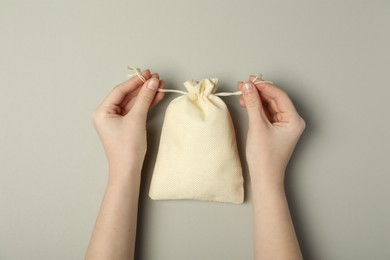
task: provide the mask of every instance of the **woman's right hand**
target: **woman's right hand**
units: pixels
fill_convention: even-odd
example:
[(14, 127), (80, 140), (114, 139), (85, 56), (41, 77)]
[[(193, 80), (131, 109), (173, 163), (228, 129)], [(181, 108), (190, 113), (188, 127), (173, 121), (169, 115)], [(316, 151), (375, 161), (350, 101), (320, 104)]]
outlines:
[[(147, 114), (150, 108), (159, 103), (164, 98), (164, 93), (157, 93), (158, 89), (164, 87), (164, 81), (159, 79), (158, 73), (151, 74), (150, 70), (144, 70), (141, 75), (147, 80), (144, 82), (138, 77), (134, 77), (116, 86), (104, 101), (94, 112), (93, 117), (93, 121), (107, 156), (110, 170), (110, 177), (116, 179), (128, 178), (130, 173), (135, 174), (140, 174), (144, 159), (147, 147), (146, 132), (146, 126)], [(118, 172), (125, 173), (124, 176), (119, 176)]]
[(246, 148), (246, 155), (252, 182), (257, 182), (283, 185), (284, 179), (284, 173), (289, 160), (294, 149), (305, 127), (305, 122), (297, 112), (292, 102), (286, 93), (272, 84), (266, 83), (255, 85), (252, 82), (255, 77), (251, 75), (247, 82), (239, 82), (238, 87), (243, 93), (240, 99), (240, 104), (247, 109), (249, 120), (249, 125)]

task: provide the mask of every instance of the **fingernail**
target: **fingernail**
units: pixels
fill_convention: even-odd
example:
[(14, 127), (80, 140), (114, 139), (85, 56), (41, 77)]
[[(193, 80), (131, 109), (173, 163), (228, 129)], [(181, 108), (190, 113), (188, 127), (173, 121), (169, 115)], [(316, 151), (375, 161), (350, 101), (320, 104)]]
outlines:
[(150, 89), (155, 91), (156, 90), (158, 89), (159, 84), (159, 80), (155, 78), (150, 79), (147, 83), (146, 86), (146, 87)]
[(245, 84), (244, 82), (243, 89), (243, 93), (246, 94), (253, 92), (253, 88), (252, 84), (251, 84), (247, 82)]

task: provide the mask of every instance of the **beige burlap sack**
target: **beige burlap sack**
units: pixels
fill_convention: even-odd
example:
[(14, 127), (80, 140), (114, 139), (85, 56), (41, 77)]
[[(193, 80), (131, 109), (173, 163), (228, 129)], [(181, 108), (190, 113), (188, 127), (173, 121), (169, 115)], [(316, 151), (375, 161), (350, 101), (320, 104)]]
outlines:
[(150, 187), (149, 195), (153, 200), (191, 199), (235, 203), (243, 203), (244, 195), (242, 169), (237, 149), (235, 133), (230, 114), (225, 103), (219, 96), (225, 96), (235, 93), (221, 93), (215, 94), (217, 87), (218, 79), (212, 78), (198, 81), (188, 81), (184, 83), (188, 92), (172, 101), (169, 105), (166, 112), (162, 131), (158, 153)]

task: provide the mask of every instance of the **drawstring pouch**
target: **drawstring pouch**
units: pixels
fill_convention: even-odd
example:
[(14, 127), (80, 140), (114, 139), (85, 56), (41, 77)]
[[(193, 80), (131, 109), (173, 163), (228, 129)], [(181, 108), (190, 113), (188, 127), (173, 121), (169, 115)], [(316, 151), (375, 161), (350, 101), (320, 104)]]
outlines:
[[(241, 91), (216, 93), (218, 81), (215, 77), (199, 81), (191, 80), (184, 83), (187, 92), (169, 89), (159, 89), (160, 92), (173, 92), (183, 94), (171, 101), (166, 110), (157, 157), (150, 186), (149, 195), (153, 200), (190, 199), (241, 204), (244, 200), (244, 193), (242, 169), (238, 153), (234, 128), (230, 114), (225, 103), (219, 96), (241, 95)], [(140, 69), (133, 67), (128, 67), (136, 72), (137, 76), (146, 81), (140, 73)], [(259, 81), (255, 83), (263, 83), (268, 81)]]

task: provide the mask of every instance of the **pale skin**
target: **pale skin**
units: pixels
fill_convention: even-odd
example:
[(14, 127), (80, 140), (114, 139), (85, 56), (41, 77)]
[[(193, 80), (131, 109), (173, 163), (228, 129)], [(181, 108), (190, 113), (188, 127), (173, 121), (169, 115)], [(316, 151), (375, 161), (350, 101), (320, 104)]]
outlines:
[[(141, 171), (146, 151), (146, 123), (148, 110), (163, 99), (164, 94), (157, 92), (157, 88), (163, 88), (165, 83), (159, 79), (158, 73), (152, 74), (148, 69), (141, 73), (147, 80), (145, 84), (137, 77), (130, 79), (115, 87), (93, 114), (93, 121), (107, 156), (109, 168), (109, 175), (107, 187), (105, 193), (86, 255), (86, 259), (108, 259), (112, 260), (119, 259), (123, 260), (134, 259), (139, 191), (141, 176)], [(246, 157), (250, 172), (253, 202), (254, 240), (254, 255), (256, 260), (265, 259), (286, 259), (291, 260), (302, 259), (301, 253), (290, 214), (284, 190), (284, 175), (287, 164), (298, 140), (305, 127), (304, 121), (299, 115), (287, 94), (272, 84), (260, 84), (256, 86), (251, 83), (254, 77), (250, 76), (247, 82), (238, 82), (237, 87), (244, 92), (240, 98), (240, 104), (247, 109), (249, 120), (249, 124), (246, 148)]]
[(238, 82), (238, 88), (244, 92), (240, 99), (240, 104), (248, 110), (249, 123), (246, 147), (246, 153), (251, 181), (253, 204), (254, 236), (254, 251), (255, 259), (287, 259), (302, 259), (302, 256), (291, 218), (284, 190), (284, 176), (287, 164), (296, 145), (305, 127), (305, 122), (299, 115), (287, 94), (272, 84), (260, 84), (256, 86), (252, 84), (253, 76), (246, 83)]

